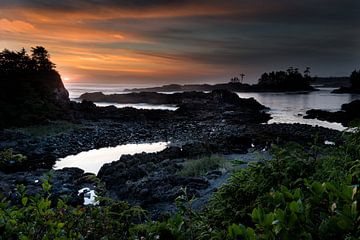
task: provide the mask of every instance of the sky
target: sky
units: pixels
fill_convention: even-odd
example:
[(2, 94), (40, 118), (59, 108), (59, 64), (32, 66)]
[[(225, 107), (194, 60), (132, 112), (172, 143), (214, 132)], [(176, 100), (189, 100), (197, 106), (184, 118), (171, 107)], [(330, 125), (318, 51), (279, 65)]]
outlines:
[(324, 76), (347, 76), (352, 70), (360, 68), (360, 1), (356, 0), (190, 0), (34, 0), (0, 0), (0, 49), (18, 50), (24, 47), (29, 50), (32, 46), (42, 45), (50, 52), (51, 58), (65, 81), (78, 82), (135, 84), (200, 83), (226, 82), (232, 77), (245, 73), (245, 82), (255, 83), (263, 72), (286, 69), (292, 66), (302, 70), (309, 65), (313, 75)]

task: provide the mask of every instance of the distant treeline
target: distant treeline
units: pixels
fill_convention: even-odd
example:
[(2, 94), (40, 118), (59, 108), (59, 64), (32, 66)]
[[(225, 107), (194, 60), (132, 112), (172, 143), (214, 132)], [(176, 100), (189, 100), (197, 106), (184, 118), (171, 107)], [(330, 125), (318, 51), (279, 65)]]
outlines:
[(358, 70), (354, 70), (351, 74), (350, 77), (351, 87), (355, 89), (360, 89), (360, 70), (356, 71)]
[(309, 67), (305, 69), (304, 74), (300, 73), (298, 69), (298, 68), (289, 67), (286, 71), (273, 71), (269, 73), (263, 73), (258, 81), (258, 83), (259, 87), (270, 88), (287, 89), (285, 90), (298, 89), (305, 89), (309, 87), (312, 78), (310, 76), (310, 69)]

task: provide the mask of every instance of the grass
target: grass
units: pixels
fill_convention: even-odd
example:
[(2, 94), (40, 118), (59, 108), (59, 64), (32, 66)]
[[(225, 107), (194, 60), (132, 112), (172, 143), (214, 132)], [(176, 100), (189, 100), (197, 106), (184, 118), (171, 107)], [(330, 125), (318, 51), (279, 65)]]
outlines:
[(50, 124), (42, 125), (38, 125), (21, 128), (16, 129), (24, 134), (28, 134), (36, 137), (51, 136), (57, 135), (63, 133), (69, 132), (73, 130), (78, 129), (80, 126), (76, 124), (70, 122), (64, 121), (56, 121), (52, 122), (48, 123)]
[(178, 175), (182, 176), (191, 177), (202, 176), (206, 174), (208, 172), (213, 170), (224, 169), (228, 170), (232, 168), (231, 163), (232, 162), (228, 161), (224, 158), (218, 155), (213, 155), (209, 156), (204, 156), (197, 159), (190, 159), (185, 161), (184, 166), (178, 173)]
[(6, 162), (13, 161), (17, 162), (21, 162), (25, 160), (26, 160), (26, 156), (25, 156), (21, 154), (15, 154), (13, 151), (13, 149), (5, 149), (1, 151), (0, 152), (0, 166), (1, 164), (1, 163)]

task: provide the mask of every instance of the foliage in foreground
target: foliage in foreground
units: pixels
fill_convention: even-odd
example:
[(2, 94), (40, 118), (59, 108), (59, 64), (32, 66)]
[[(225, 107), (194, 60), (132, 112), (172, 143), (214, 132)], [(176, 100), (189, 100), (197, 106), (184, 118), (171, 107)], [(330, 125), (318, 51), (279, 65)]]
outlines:
[(26, 195), (24, 186), (19, 186), (17, 199), (19, 199), (19, 203), (15, 205), (4, 198), (0, 203), (0, 239), (19, 239), (23, 240), (30, 239), (128, 239), (129, 228), (133, 222), (141, 221), (144, 216), (144, 211), (138, 207), (131, 207), (125, 202), (111, 202), (101, 207), (88, 207), (84, 206), (74, 207), (67, 205), (62, 199), (58, 199), (56, 203), (51, 201), (50, 184), (45, 180), (42, 185), (46, 196), (30, 196)]
[[(144, 212), (138, 208), (131, 207), (125, 203), (114, 203), (91, 207), (72, 207), (59, 200), (57, 204), (51, 202), (48, 197), (30, 197), (22, 194), (20, 205), (11, 205), (3, 199), (0, 206), (0, 235), (5, 239), (13, 238), (26, 239), (191, 239), (358, 239), (360, 235), (360, 213), (358, 204), (360, 197), (358, 186), (360, 178), (360, 131), (346, 137), (344, 146), (321, 148), (314, 143), (310, 147), (291, 144), (284, 148), (272, 147), (273, 160), (257, 162), (234, 173), (227, 184), (220, 188), (203, 212), (193, 212), (191, 205), (194, 200), (185, 194), (177, 200), (179, 208), (177, 213), (161, 221), (150, 221), (144, 217)], [(44, 190), (50, 191), (45, 181)]]

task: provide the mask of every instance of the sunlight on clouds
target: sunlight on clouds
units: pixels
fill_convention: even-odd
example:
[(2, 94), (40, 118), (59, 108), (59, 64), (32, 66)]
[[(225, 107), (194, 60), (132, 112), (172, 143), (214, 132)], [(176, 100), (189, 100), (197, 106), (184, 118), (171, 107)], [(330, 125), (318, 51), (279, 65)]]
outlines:
[(0, 31), (10, 32), (15, 33), (25, 33), (31, 31), (32, 31), (36, 28), (33, 25), (27, 22), (16, 20), (12, 21), (7, 19), (2, 18), (4, 19), (0, 19)]
[(94, 66), (78, 66), (79, 69), (88, 70), (104, 71), (108, 71), (116, 73), (117, 72), (122, 72), (139, 73), (152, 73), (155, 71), (143, 69), (136, 69), (138, 68), (130, 69), (114, 67), (104, 66), (100, 67)]
[[(148, 77), (167, 76), (171, 77), (175, 75), (180, 78), (182, 71), (195, 68), (199, 71), (205, 68), (201, 65), (183, 61), (183, 59), (170, 58), (164, 55), (155, 55), (143, 54), (139, 51), (126, 48), (130, 44), (143, 44), (144, 48), (158, 47), (160, 43), (143, 33), (154, 31), (154, 25), (139, 25), (135, 30), (128, 27), (127, 22), (134, 18), (138, 19), (161, 18), (172, 18), (178, 16), (197, 16), (213, 14), (220, 15), (234, 10), (227, 8), (219, 8), (212, 6), (200, 6), (196, 4), (191, 4), (185, 6), (177, 7), (175, 11), (170, 11), (168, 7), (160, 6), (147, 9), (126, 9), (112, 8), (88, 9), (71, 11), (56, 9), (45, 9), (14, 7), (1, 12), (5, 18), (0, 20), (0, 32), (5, 32), (2, 46), (7, 47), (8, 42), (17, 42), (16, 46), (29, 48), (35, 45), (42, 45), (50, 51), (52, 61), (56, 63), (58, 69), (63, 75), (65, 81), (80, 81), (88, 75), (94, 72), (107, 74), (112, 76), (126, 74), (135, 77)], [(115, 28), (102, 28), (102, 23), (114, 19), (122, 19)], [(14, 15), (18, 19), (10, 21)], [(115, 47), (106, 47), (107, 44)]]
[[(112, 1), (104, 3), (100, 1), (65, 1), (61, 3), (54, 1), (40, 1), (0, 0), (0, 47), (18, 50), (24, 47), (28, 50), (33, 46), (42, 45), (50, 52), (52, 61), (56, 64), (60, 73), (73, 81), (127, 81), (129, 78), (144, 81), (145, 77), (153, 82), (164, 81), (220, 81), (227, 80), (240, 72), (245, 72), (249, 81), (255, 81), (262, 72), (277, 68), (282, 68), (290, 64), (298, 66), (304, 60), (315, 69), (329, 70), (328, 65), (333, 66), (343, 65), (341, 71), (348, 72), (349, 62), (354, 63), (358, 57), (354, 47), (357, 43), (358, 35), (350, 26), (358, 16), (346, 6), (342, 11), (346, 10), (346, 17), (340, 22), (342, 12), (336, 11), (345, 4), (325, 4), (320, 11), (316, 6), (299, 1), (295, 5), (286, 4), (282, 1), (220, 1), (216, 0), (196, 1)], [(333, 20), (326, 17), (335, 14)]]

